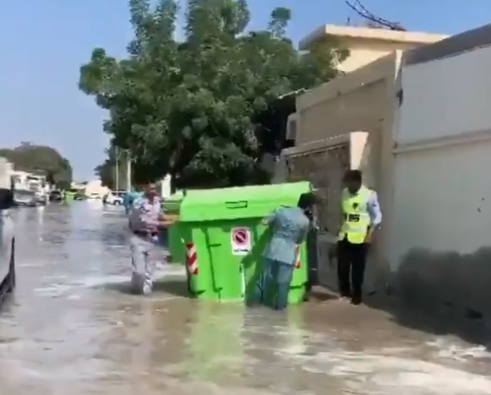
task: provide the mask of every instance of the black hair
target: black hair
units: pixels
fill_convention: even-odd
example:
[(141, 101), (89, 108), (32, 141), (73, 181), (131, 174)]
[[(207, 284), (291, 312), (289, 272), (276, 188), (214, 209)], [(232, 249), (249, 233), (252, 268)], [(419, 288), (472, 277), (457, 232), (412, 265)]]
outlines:
[(349, 170), (345, 173), (344, 180), (347, 181), (362, 182), (362, 172), (359, 170)]
[(315, 205), (316, 201), (316, 198), (314, 194), (315, 193), (309, 192), (308, 193), (304, 193), (300, 195), (297, 205), (300, 208), (305, 210)]

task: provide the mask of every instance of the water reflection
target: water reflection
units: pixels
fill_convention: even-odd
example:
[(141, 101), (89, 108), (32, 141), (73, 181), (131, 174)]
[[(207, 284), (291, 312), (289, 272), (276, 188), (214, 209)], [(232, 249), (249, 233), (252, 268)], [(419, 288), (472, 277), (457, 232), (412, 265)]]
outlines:
[[(0, 389), (17, 395), (48, 394), (153, 394), (239, 394), (392, 394), (396, 390), (407, 389), (412, 394), (491, 394), (488, 354), (484, 351), (469, 358), (469, 346), (452, 339), (440, 339), (398, 327), (380, 313), (331, 301), (326, 304), (315, 303), (278, 312), (264, 308), (246, 309), (240, 304), (203, 302), (182, 297), (176, 287), (185, 283), (183, 267), (158, 264), (156, 291), (148, 298), (127, 293), (130, 274), (126, 219), (120, 212), (105, 210), (95, 203), (75, 202), (69, 206), (54, 203), (43, 210), (23, 209), (15, 213), (18, 226), (18, 287), (14, 301), (3, 309), (0, 322)], [(444, 352), (452, 345), (452, 353)]]
[(187, 351), (186, 374), (208, 381), (221, 381), (228, 377), (240, 376), (244, 368), (245, 356), (243, 333), (244, 323), (245, 307), (237, 304), (221, 304), (205, 302), (198, 302), (196, 307), (189, 338), (186, 345)]

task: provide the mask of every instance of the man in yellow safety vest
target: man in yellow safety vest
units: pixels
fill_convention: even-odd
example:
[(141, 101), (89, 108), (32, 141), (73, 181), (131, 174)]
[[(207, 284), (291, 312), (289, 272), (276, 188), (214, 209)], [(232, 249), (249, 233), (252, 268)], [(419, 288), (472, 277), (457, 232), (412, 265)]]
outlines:
[(338, 278), (340, 295), (344, 299), (351, 300), (352, 304), (359, 305), (362, 301), (362, 291), (368, 248), (372, 240), (374, 232), (379, 228), (382, 220), (382, 215), (376, 192), (368, 188), (362, 184), (362, 173), (358, 170), (350, 170), (345, 174), (344, 181), (346, 187), (342, 192), (341, 200), (342, 222), (339, 233), (338, 244)]

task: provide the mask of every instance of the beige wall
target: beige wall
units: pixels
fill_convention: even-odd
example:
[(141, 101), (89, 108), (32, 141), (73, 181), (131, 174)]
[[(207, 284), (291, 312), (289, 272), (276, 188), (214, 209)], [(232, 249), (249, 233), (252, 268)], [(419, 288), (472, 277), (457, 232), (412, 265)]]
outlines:
[(101, 197), (102, 197), (109, 192), (109, 188), (102, 186), (101, 181), (99, 180), (92, 180), (94, 181), (89, 181), (85, 188), (85, 195), (88, 196), (92, 194), (97, 194)]
[(397, 50), (404, 50), (416, 47), (422, 44), (418, 42), (393, 42), (378, 40), (358, 38), (354, 38), (350, 39), (345, 39), (340, 42), (342, 46), (350, 50), (350, 54), (348, 58), (338, 66), (339, 71), (350, 72), (368, 64)]
[(434, 43), (449, 37), (446, 35), (422, 32), (402, 31), (396, 31), (388, 29), (380, 29), (361, 26), (345, 26), (331, 25), (327, 24), (318, 28), (300, 41), (299, 46), (301, 50), (308, 50), (313, 43), (324, 40), (331, 40), (338, 46), (350, 50), (350, 55), (344, 62), (339, 65), (339, 69), (344, 72), (350, 72), (358, 68), (366, 65), (373, 61), (398, 50), (405, 50), (416, 47)]
[[(351, 149), (359, 149), (358, 155), (364, 158), (360, 166), (367, 178), (367, 183), (378, 191), (385, 217), (384, 222), (393, 215), (390, 204), (393, 191), (391, 183), (393, 168), (392, 146), (394, 125), (397, 121), (399, 102), (396, 96), (400, 82), (399, 70), (402, 51), (396, 51), (348, 74), (341, 76), (330, 82), (308, 92), (297, 98), (297, 134), (296, 145), (300, 146), (318, 140), (355, 132), (368, 132), (368, 137), (359, 137), (359, 141), (353, 140)], [(374, 264), (370, 265), (368, 280), (372, 287), (385, 284), (389, 275), (390, 267), (384, 253), (386, 238), (385, 230), (382, 230), (380, 238), (372, 257)], [(325, 283), (333, 283), (327, 279)]]
[[(332, 81), (299, 97), (297, 103), (297, 140), (300, 144), (357, 130), (368, 132), (368, 146), (371, 150), (366, 169), (373, 169), (374, 184), (379, 194), (384, 217), (383, 226), (368, 268), (368, 287), (394, 285), (394, 291), (404, 298), (424, 308), (442, 303), (461, 312), (472, 311), (491, 316), (489, 279), (491, 275), (491, 244), (489, 240), (489, 213), (491, 209), (491, 187), (488, 182), (491, 159), (491, 112), (486, 110), (490, 97), (488, 71), (491, 60), (491, 24), (448, 39), (439, 43), (406, 52), (403, 57), (397, 52)], [(403, 101), (399, 100), (399, 92), (403, 92)], [(318, 264), (325, 264), (322, 258)]]
[[(392, 132), (394, 111), (399, 105), (395, 95), (401, 56), (401, 51), (396, 51), (351, 73), (341, 76), (302, 95), (297, 98), (297, 132), (296, 145), (300, 145), (314, 141), (356, 131), (364, 131), (369, 133), (368, 142), (373, 152), (380, 153), (381, 143), (392, 145)], [(382, 160), (374, 166), (381, 167)], [(379, 180), (375, 183), (380, 187)]]

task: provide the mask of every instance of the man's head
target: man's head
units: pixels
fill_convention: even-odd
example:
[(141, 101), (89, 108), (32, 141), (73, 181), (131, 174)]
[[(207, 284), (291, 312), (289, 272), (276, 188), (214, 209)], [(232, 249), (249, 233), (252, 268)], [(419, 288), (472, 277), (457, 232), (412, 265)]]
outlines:
[(344, 179), (344, 183), (346, 187), (350, 193), (356, 193), (361, 188), (362, 184), (362, 174), (360, 170), (350, 170), (345, 173)]
[(314, 194), (315, 193), (309, 192), (301, 194), (297, 204), (298, 207), (304, 211), (307, 215), (311, 215), (313, 209), (315, 204), (316, 204), (316, 198)]
[(156, 185), (153, 183), (149, 183), (145, 184), (143, 189), (144, 189), (145, 196), (148, 198), (152, 198), (156, 196), (157, 191), (156, 189)]

